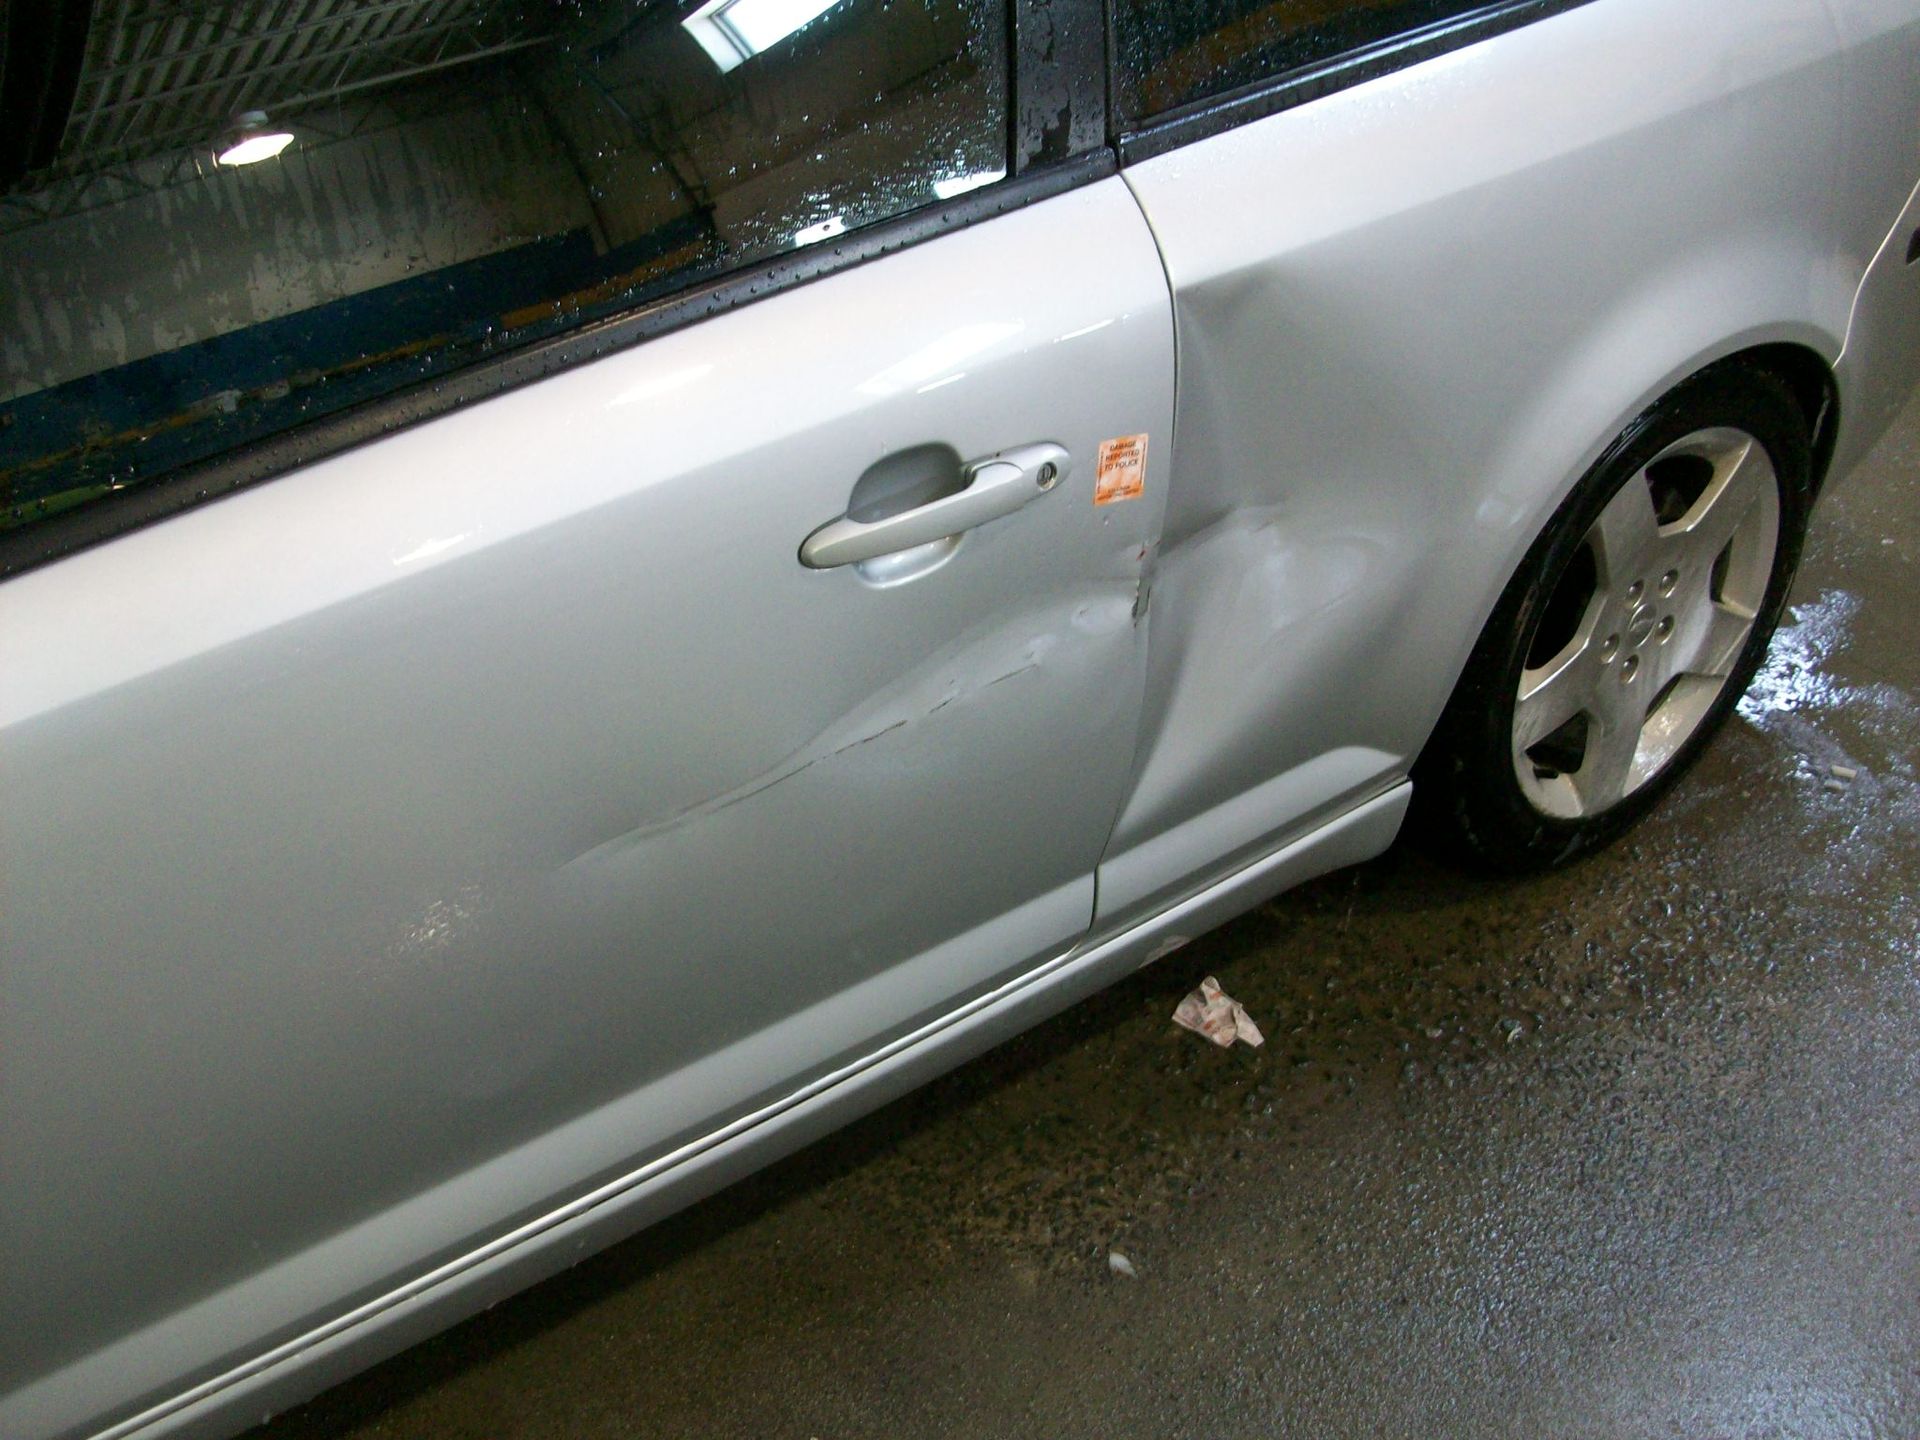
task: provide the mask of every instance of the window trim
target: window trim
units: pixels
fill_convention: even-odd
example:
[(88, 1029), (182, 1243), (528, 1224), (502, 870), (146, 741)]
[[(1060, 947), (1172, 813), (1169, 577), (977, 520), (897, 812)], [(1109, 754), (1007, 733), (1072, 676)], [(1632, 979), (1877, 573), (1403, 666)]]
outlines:
[(1105, 0), (1009, 0), (1009, 177), (996, 183), (750, 266), (532, 344), (480, 360), (181, 467), (109, 498), (0, 533), (0, 582), (390, 434), (760, 300), (1111, 176), (1118, 168), (1107, 138)]
[[(1493, 0), (1479, 8), (1361, 46), (1322, 60), (1164, 112), (1131, 128), (1116, 114), (1118, 158), (1123, 168), (1444, 54), (1593, 2), (1589, 0)], [(1113, 63), (1117, 66), (1117, 47), (1110, 47)]]

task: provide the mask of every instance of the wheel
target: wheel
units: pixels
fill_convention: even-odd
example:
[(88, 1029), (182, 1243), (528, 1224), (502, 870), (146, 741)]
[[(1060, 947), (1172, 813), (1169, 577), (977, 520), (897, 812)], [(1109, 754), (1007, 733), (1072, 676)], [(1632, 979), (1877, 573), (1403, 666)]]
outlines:
[(1584, 477), (1534, 546), (1498, 604), (1414, 773), (1416, 826), (1448, 853), (1488, 869), (1520, 873), (1548, 868), (1604, 845), (1642, 815), (1691, 763), (1746, 689), (1763, 658), (1798, 561), (1811, 503), (1811, 463), (1806, 421), (1790, 390), (1766, 371), (1724, 365), (1695, 376), (1644, 413)]

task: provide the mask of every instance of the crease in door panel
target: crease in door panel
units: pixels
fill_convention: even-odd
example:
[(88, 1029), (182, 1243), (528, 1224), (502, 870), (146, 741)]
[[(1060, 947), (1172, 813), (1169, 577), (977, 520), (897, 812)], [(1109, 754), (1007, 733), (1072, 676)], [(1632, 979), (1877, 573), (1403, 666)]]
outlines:
[[(759, 797), (817, 766), (909, 729), (985, 692), (1086, 652), (1088, 663), (1099, 664), (1106, 647), (1133, 629), (1128, 616), (1133, 597), (1116, 586), (1113, 593), (1065, 596), (1010, 636), (1002, 627), (973, 643), (962, 643), (922, 664), (853, 712), (843, 716), (768, 769), (727, 790), (664, 814), (639, 821), (565, 861), (559, 869), (599, 863), (661, 836)], [(1089, 633), (1086, 618), (1101, 617)]]
[(1113, 838), (1141, 780), (1145, 757), (1151, 747), (1146, 733), (1149, 690), (1153, 677), (1152, 594), (1166, 516), (1171, 513), (1179, 452), (1178, 422), (1182, 368), (1181, 320), (1164, 248), (1153, 221), (1125, 166), (1118, 175), (1149, 234), (1162, 279), (1162, 298), (1166, 308), (1170, 345), (1167, 443), (1162, 447), (1166, 493), (1160, 512), (1160, 532), (1148, 536), (1141, 548), (1131, 617), (1144, 650), (1142, 691), (1136, 708), (1132, 754), (1127, 781), (1111, 814), (1094, 875), (1094, 916), (1101, 914), (1101, 868), (1112, 853)]

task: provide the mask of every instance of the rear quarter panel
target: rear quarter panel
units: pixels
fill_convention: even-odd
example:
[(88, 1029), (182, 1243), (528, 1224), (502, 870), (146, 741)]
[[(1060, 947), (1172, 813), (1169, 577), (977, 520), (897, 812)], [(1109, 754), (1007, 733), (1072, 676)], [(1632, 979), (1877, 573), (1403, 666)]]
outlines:
[(1845, 129), (1840, 201), (1836, 218), (1848, 260), (1868, 271), (1851, 314), (1844, 352), (1836, 368), (1842, 400), (1834, 473), (1843, 476), (1886, 430), (1920, 378), (1920, 269), (1908, 262), (1908, 247), (1920, 224), (1920, 4), (1920, 0), (1831, 0), (1847, 59), (1844, 103)]
[[(1152, 671), (1137, 787), (1118, 826), (1101, 884), (1102, 921), (1114, 924), (1164, 891), (1167, 867), (1137, 859), (1171, 851), (1188, 830), (1215, 853), (1248, 854), (1405, 770), (1424, 742), (1499, 591), (1566, 492), (1633, 415), (1691, 371), (1751, 344), (1789, 342), (1837, 360), (1863, 270), (1862, 228), (1835, 220), (1857, 198), (1844, 174), (1846, 57), (1832, 12), (1812, 0), (1601, 0), (1134, 165), (1125, 172), (1158, 238), (1174, 289), (1179, 368), (1174, 491), (1152, 589)], [(1228, 805), (1262, 786), (1269, 804)]]

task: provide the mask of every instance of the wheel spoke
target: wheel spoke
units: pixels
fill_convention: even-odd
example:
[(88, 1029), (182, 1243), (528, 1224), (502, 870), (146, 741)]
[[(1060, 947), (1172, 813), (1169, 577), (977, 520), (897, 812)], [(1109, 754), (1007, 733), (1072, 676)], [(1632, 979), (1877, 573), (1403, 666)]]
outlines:
[(1570, 777), (1580, 797), (1583, 812), (1592, 815), (1623, 799), (1627, 792), (1645, 718), (1629, 705), (1617, 703), (1610, 707), (1590, 733), (1581, 769)]
[(1775, 483), (1774, 468), (1764, 448), (1753, 438), (1744, 438), (1736, 449), (1715, 460), (1716, 476), (1685, 516), (1662, 535), (1696, 566), (1710, 567), (1731, 542), (1738, 530)]
[(1659, 542), (1658, 524), (1648, 483), (1643, 475), (1630, 479), (1616, 494), (1601, 513), (1588, 535), (1596, 554), (1602, 589), (1614, 589), (1623, 586), (1643, 568), (1645, 559)]
[(1595, 674), (1584, 639), (1542, 668), (1523, 672), (1513, 723), (1516, 754), (1523, 753), (1556, 731), (1591, 705)]
[(1673, 673), (1723, 678), (1731, 674), (1736, 660), (1751, 633), (1755, 618), (1753, 613), (1737, 606), (1708, 600), (1710, 615), (1692, 654), (1676, 661), (1672, 668)]

